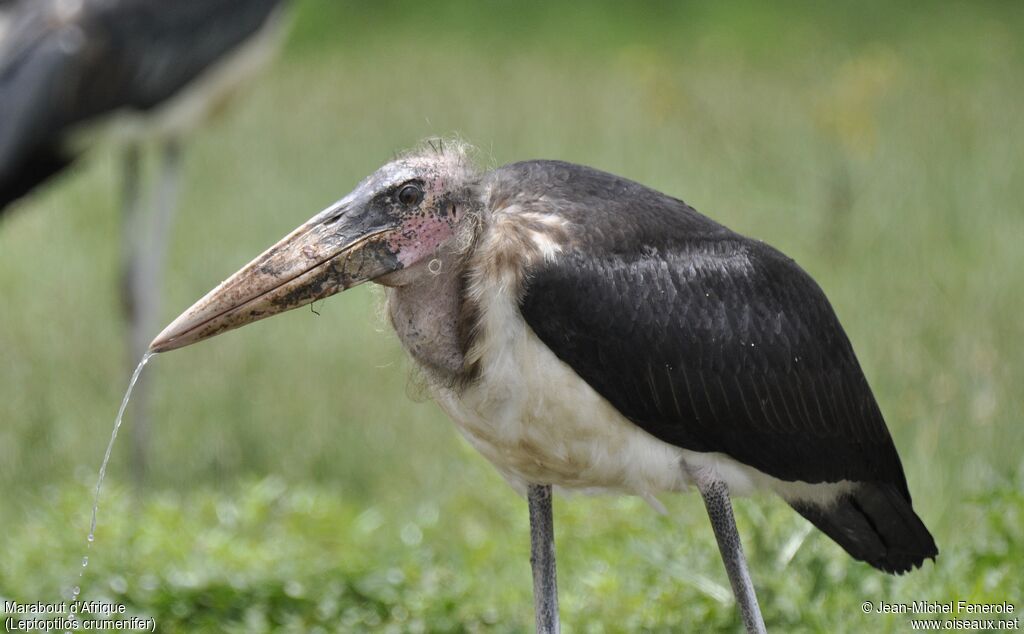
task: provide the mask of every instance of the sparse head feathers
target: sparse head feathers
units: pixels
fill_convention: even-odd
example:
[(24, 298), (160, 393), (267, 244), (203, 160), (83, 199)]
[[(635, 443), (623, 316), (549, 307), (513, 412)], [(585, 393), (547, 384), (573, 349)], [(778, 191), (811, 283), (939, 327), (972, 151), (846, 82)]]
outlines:
[(474, 146), (460, 139), (429, 138), (423, 141), (414, 147), (397, 155), (393, 162), (415, 168), (435, 168), (440, 172), (451, 176), (453, 181), (461, 183), (467, 183), (476, 180), (479, 174), (475, 159), (477, 152)]

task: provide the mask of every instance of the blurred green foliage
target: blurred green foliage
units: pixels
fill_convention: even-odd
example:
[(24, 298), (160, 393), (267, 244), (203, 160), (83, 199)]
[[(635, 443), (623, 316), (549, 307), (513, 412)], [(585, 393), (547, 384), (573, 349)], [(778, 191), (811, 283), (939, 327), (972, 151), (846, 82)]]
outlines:
[[(399, 515), (373, 503), (355, 505), (322, 486), (286, 483), (277, 477), (246, 481), (220, 492), (203, 487), (185, 492), (159, 492), (136, 500), (124, 488), (111, 490), (105, 499), (105, 526), (93, 548), (82, 588), (86, 598), (127, 605), (129, 613), (154, 617), (161, 632), (370, 631), (407, 632), (526, 632), (532, 628), (528, 522), (519, 499), (495, 493), (496, 480), (479, 461), (469, 469), (476, 481), (494, 485), (443, 492), (422, 498)], [(960, 519), (978, 527), (969, 541), (942, 554), (940, 564), (903, 577), (890, 577), (856, 563), (782, 504), (741, 499), (736, 512), (769, 630), (784, 632), (908, 631), (907, 615), (863, 614), (863, 601), (911, 602), (921, 600), (997, 602), (1021, 596), (1020, 562), (1024, 560), (1024, 482), (1010, 482), (995, 492), (960, 501)], [(668, 515), (658, 515), (638, 499), (567, 498), (555, 502), (563, 619), (574, 632), (738, 631), (741, 627), (700, 500), (691, 496), (670, 500)], [(77, 582), (67, 566), (84, 552), (81, 535), (51, 529), (89, 514), (89, 504), (80, 496), (64, 490), (30, 513), (4, 540), (15, 547), (5, 552), (0, 587), (16, 588), (15, 597), (54, 597), (57, 582)]]
[[(861, 601), (974, 598), (1023, 602), (1019, 575), (1024, 393), (1023, 250), (1024, 6), (1019, 3), (556, 3), (365, 3), (306, 0), (297, 6), (292, 36), (283, 55), (229, 114), (190, 139), (181, 211), (172, 238), (164, 312), (168, 319), (287, 231), (343, 194), (394, 153), (430, 135), (457, 134), (478, 145), (485, 166), (541, 156), (585, 163), (632, 178), (681, 198), (732, 228), (775, 245), (799, 261), (825, 288), (853, 341), (900, 450), (918, 510), (935, 534), (942, 553), (936, 565), (893, 579), (852, 561), (778, 501), (756, 499), (739, 503), (739, 517), (768, 624), (784, 631), (905, 629), (905, 620), (862, 616)], [(403, 354), (378, 315), (376, 290), (361, 287), (307, 311), (297, 311), (150, 362), (156, 413), (149, 480), (132, 494), (126, 487), (128, 438), (118, 444), (84, 588), (85, 597), (114, 597), (159, 620), (162, 631), (393, 629), (397, 631), (523, 631), (531, 623), (525, 506), (460, 439), (437, 409), (409, 387)], [(88, 522), (90, 489), (128, 373), (117, 297), (118, 181), (116, 148), (104, 147), (0, 222), (0, 518), (0, 597), (44, 601), (74, 580)], [(578, 631), (737, 629), (727, 583), (698, 499), (666, 499), (670, 515), (658, 517), (636, 500), (570, 498), (556, 503), (564, 617)]]

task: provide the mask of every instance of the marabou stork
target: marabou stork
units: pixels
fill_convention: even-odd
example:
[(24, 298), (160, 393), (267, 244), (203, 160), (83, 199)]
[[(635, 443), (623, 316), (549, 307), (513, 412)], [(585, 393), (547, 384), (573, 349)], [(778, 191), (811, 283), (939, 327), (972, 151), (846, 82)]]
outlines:
[[(132, 366), (144, 351), (157, 322), (163, 262), (176, 199), (180, 165), (180, 140), (226, 102), (268, 59), (283, 28), (279, 9), (286, 0), (20, 0), (0, 0), (10, 5), (0, 39), (0, 216), (10, 204), (70, 165), (96, 135), (97, 127), (109, 128), (124, 145), (124, 169), (122, 253), (122, 300), (130, 327), (128, 359)], [(149, 142), (162, 146), (161, 177), (155, 191), (148, 224), (144, 221), (140, 174), (140, 148)], [(141, 469), (146, 424), (144, 392), (136, 396), (140, 414), (136, 437), (135, 465)]]
[(526, 161), (482, 173), (474, 168), (461, 145), (448, 143), (415, 151), (384, 165), (346, 196), (309, 220), (186, 310), (151, 343), (151, 351), (170, 351), (372, 280), (385, 286), (391, 323), (416, 366), (426, 374), (434, 397), (466, 437), (529, 502), (537, 629), (546, 633), (558, 630), (550, 487), (613, 491), (645, 497), (697, 487), (703, 498), (747, 630), (765, 631), (732, 513), (730, 495), (765, 489), (773, 491), (856, 558), (888, 573), (903, 573), (938, 555), (933, 538), (913, 509), (900, 459), (853, 349), (824, 293), (804, 270), (774, 248), (731, 231), (681, 201), (615, 175), (560, 161)]

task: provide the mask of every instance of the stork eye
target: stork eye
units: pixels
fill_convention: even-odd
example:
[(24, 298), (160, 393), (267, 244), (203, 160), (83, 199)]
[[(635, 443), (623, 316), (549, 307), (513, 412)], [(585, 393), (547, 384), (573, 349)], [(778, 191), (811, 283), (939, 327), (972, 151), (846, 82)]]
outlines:
[(397, 198), (400, 203), (406, 206), (412, 206), (421, 202), (423, 198), (424, 194), (421, 188), (415, 185), (406, 185), (399, 190)]

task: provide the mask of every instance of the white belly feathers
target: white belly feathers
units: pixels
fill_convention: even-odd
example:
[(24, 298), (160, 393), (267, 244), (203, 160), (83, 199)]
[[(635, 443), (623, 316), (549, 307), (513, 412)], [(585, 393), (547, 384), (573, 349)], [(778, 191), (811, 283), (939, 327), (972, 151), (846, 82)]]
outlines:
[(524, 489), (527, 483), (549, 483), (563, 488), (584, 489), (609, 489), (647, 496), (659, 491), (676, 491), (685, 487), (684, 473), (681, 467), (681, 450), (655, 439), (624, 418), (537, 339), (520, 317), (517, 324), (511, 324), (506, 349), (494, 350), (502, 359), (490, 362), (484, 361), (479, 381), (457, 393), (447, 388), (436, 389), (436, 398), (470, 443), (486, 457), (518, 489)]

